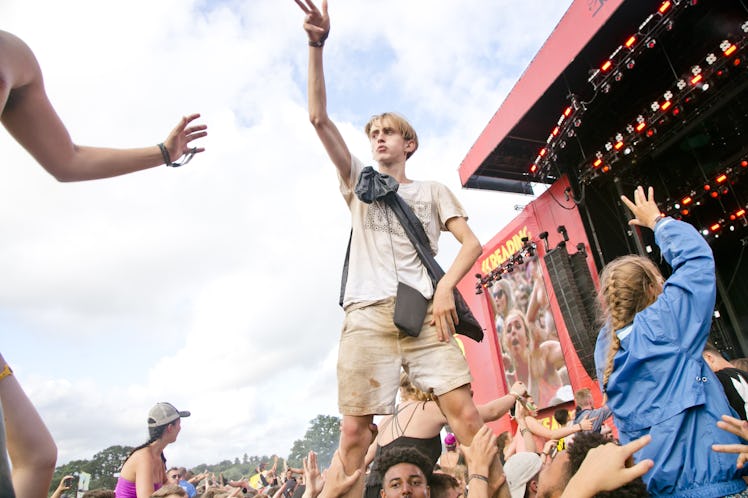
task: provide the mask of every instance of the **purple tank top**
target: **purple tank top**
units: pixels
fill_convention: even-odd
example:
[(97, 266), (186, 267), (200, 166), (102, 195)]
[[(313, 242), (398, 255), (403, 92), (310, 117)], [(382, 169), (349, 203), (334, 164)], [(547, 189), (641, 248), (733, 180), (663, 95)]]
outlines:
[[(115, 496), (118, 498), (137, 498), (136, 483), (127, 480), (120, 476), (117, 481), (115, 489)], [(154, 483), (154, 491), (158, 490), (162, 485), (159, 483)]]

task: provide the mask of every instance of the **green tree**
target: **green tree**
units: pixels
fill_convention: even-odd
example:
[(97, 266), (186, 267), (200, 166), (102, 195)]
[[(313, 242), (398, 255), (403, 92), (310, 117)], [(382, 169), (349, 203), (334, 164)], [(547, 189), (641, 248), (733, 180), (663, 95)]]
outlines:
[[(90, 489), (103, 488), (110, 489), (114, 489), (117, 480), (114, 476), (120, 469), (122, 464), (132, 449), (132, 447), (115, 445), (107, 448), (95, 454), (91, 460), (75, 460), (61, 466), (56, 469), (50, 489), (50, 494), (54, 491), (62, 478), (66, 475), (72, 475), (77, 476), (79, 472), (88, 472), (91, 476)], [(77, 479), (73, 482), (77, 486)]]
[(339, 417), (324, 415), (319, 415), (310, 422), (310, 426), (306, 432), (303, 439), (297, 440), (294, 442), (288, 458), (288, 465), (295, 467), (301, 467), (303, 459), (311, 449), (316, 452), (318, 456), (318, 463), (321, 468), (329, 467), (336, 448), (337, 450), (340, 434), (340, 426), (341, 420)]

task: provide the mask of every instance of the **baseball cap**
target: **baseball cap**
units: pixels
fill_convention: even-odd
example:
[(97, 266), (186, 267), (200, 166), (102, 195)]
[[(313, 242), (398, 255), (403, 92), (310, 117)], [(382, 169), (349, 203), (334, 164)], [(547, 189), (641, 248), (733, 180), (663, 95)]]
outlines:
[(445, 437), (444, 441), (445, 445), (450, 446), (452, 446), (456, 444), (456, 438), (454, 434), (450, 433), (448, 433)]
[(523, 498), (527, 484), (539, 471), (542, 465), (541, 459), (539, 455), (533, 452), (521, 452), (513, 455), (507, 460), (504, 466), (504, 470), (512, 498)]
[(181, 417), (190, 417), (190, 411), (178, 411), (172, 404), (165, 402), (159, 402), (150, 409), (148, 417), (148, 427), (158, 427), (172, 422)]

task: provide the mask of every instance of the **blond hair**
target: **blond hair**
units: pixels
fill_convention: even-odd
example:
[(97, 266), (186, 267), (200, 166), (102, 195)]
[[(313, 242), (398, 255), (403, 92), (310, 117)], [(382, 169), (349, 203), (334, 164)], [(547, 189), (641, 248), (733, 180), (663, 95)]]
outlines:
[(620, 347), (620, 341), (616, 332), (633, 321), (635, 315), (653, 303), (658, 295), (655, 291), (663, 280), (660, 272), (650, 259), (640, 256), (630, 255), (617, 258), (604, 267), (600, 277), (600, 300), (602, 304), (603, 318), (611, 339), (610, 346), (606, 359), (606, 366), (603, 373), (603, 389), (607, 400), (607, 384), (613, 369), (615, 355)]
[(374, 124), (389, 124), (400, 133), (405, 141), (414, 141), (414, 149), (406, 154), (406, 159), (411, 157), (418, 148), (419, 143), (417, 135), (415, 130), (409, 122), (402, 116), (393, 112), (386, 112), (384, 113), (372, 116), (364, 128), (365, 134), (369, 137), (371, 129)]
[(400, 387), (403, 398), (405, 398), (417, 401), (436, 401), (436, 398), (434, 394), (425, 392), (415, 386), (411, 381), (407, 373), (401, 371), (400, 380)]

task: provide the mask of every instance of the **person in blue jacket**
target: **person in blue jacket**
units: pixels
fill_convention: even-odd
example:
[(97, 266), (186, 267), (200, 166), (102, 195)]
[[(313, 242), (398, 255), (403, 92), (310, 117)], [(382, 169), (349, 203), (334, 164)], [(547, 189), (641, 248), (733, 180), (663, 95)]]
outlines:
[(711, 444), (740, 444), (742, 439), (716, 427), (721, 415), (732, 413), (719, 381), (702, 358), (702, 352), (708, 337), (716, 295), (715, 270), (712, 252), (703, 237), (689, 224), (661, 215), (650, 186), (647, 195), (641, 186), (636, 189), (633, 202), (625, 196), (620, 197), (634, 215), (628, 224), (651, 228), (663, 257), (673, 268), (673, 274), (665, 281), (655, 264), (646, 257), (630, 255), (613, 260), (603, 269), (600, 279), (600, 292), (605, 322), (596, 342), (595, 361), (598, 378), (619, 431), (621, 443), (625, 444), (649, 433), (653, 442), (635, 453), (636, 460), (653, 459), (654, 465), (643, 477), (651, 496), (702, 497), (748, 496), (743, 469), (738, 469), (734, 455), (712, 451)]

